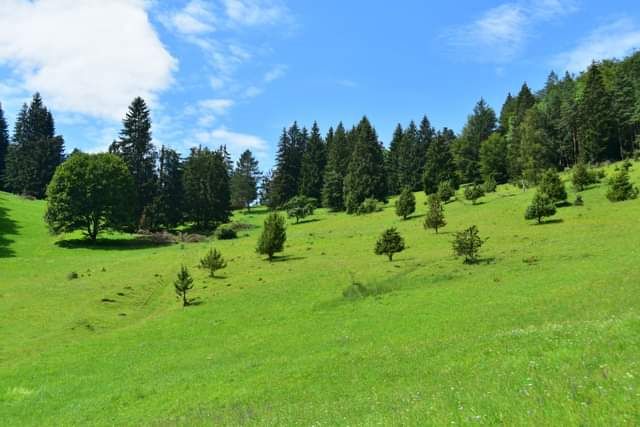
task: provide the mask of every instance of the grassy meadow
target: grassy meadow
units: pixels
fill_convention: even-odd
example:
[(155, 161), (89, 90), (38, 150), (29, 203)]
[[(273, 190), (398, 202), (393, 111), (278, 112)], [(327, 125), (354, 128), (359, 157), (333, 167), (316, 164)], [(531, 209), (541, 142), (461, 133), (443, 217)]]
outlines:
[[(256, 225), (232, 241), (154, 245), (120, 235), (106, 235), (96, 246), (80, 241), (80, 235), (51, 236), (42, 220), (46, 203), (0, 193), (0, 418), (2, 425), (376, 425), (504, 424), (509, 425), (636, 425), (640, 423), (640, 200), (610, 204), (603, 183), (583, 191), (584, 207), (562, 206), (552, 221), (539, 226), (522, 218), (534, 191), (504, 185), (474, 206), (460, 198), (444, 207), (448, 225), (438, 234), (422, 229), (425, 195), (417, 192), (417, 213), (405, 222), (394, 215), (393, 201), (381, 212), (359, 217), (321, 210), (296, 226), (289, 220), (286, 251), (272, 264), (254, 252), (266, 210), (235, 214), (233, 220)], [(479, 265), (465, 265), (451, 254), (452, 233), (475, 224), (486, 241)], [(390, 261), (372, 252), (379, 233), (395, 225), (404, 237), (408, 248)], [(187, 265), (194, 277), (198, 305), (183, 309), (176, 298), (172, 283), (181, 264)], [(221, 250), (229, 265), (212, 279), (196, 265), (211, 245)], [(376, 296), (349, 300), (341, 294), (354, 280), (378, 291)], [(631, 177), (640, 184), (640, 164), (634, 164)], [(570, 201), (576, 197), (567, 183)]]

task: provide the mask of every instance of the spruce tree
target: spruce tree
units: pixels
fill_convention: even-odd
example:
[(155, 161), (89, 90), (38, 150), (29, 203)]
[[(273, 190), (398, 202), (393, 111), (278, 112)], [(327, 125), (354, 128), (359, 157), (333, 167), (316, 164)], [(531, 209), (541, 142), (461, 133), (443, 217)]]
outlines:
[(207, 148), (198, 147), (192, 149), (190, 154), (185, 163), (184, 168), (183, 180), (185, 203), (185, 215), (187, 220), (193, 221), (198, 228), (207, 229), (216, 223), (227, 222), (231, 213), (230, 192), (230, 186), (227, 166), (223, 154), (220, 150), (211, 151)]
[(580, 192), (584, 190), (587, 186), (595, 182), (595, 178), (594, 174), (590, 172), (585, 163), (579, 162), (574, 166), (572, 174), (572, 183), (576, 192)]
[(425, 115), (420, 122), (417, 141), (414, 148), (413, 163), (412, 167), (413, 173), (413, 191), (419, 191), (423, 186), (423, 179), (427, 157), (427, 154), (436, 136), (435, 130), (432, 126), (427, 116)]
[(564, 184), (559, 175), (555, 170), (549, 169), (543, 174), (538, 188), (538, 192), (548, 195), (554, 203), (561, 203), (566, 202), (568, 196)]
[(457, 184), (457, 180), (451, 146), (455, 140), (455, 136), (452, 130), (445, 128), (442, 131), (437, 133), (427, 151), (423, 175), (423, 184), (425, 193), (429, 195), (437, 192), (440, 184), (444, 182), (449, 182), (455, 187)]
[(183, 177), (183, 165), (180, 156), (175, 150), (162, 146), (160, 151), (158, 167), (158, 176), (156, 193), (152, 203), (146, 207), (143, 213), (144, 218), (143, 225), (152, 230), (166, 227), (170, 228), (175, 227), (181, 223), (183, 218), (184, 200)]
[(463, 231), (456, 232), (453, 245), (454, 254), (459, 257), (465, 257), (464, 262), (467, 264), (477, 263), (479, 251), (485, 242), (486, 241), (480, 238), (478, 228), (474, 225)]
[(405, 244), (404, 240), (396, 228), (389, 228), (382, 233), (375, 245), (374, 251), (376, 255), (386, 255), (390, 261), (392, 261), (394, 254), (401, 252), (405, 249)]
[(611, 202), (618, 202), (637, 198), (639, 193), (637, 188), (630, 181), (628, 172), (624, 169), (622, 169), (613, 176), (609, 181), (609, 187), (606, 196)]
[(509, 132), (512, 119), (515, 115), (516, 111), (516, 99), (509, 92), (504, 102), (500, 112), (499, 121), (499, 126), (498, 130), (502, 135), (506, 135)]
[(258, 162), (253, 156), (251, 150), (245, 150), (241, 155), (237, 162), (231, 178), (231, 194), (232, 206), (235, 208), (246, 208), (249, 212), (252, 203), (258, 198), (258, 182), (261, 175)]
[(386, 161), (386, 170), (388, 181), (388, 185), (390, 194), (398, 194), (401, 190), (400, 183), (400, 159), (402, 150), (402, 146), (404, 143), (404, 131), (401, 124), (398, 123), (395, 129), (389, 146), (388, 155)]
[(316, 122), (314, 122), (308, 142), (302, 159), (301, 170), (301, 183), (300, 194), (320, 201), (322, 196), (323, 182), (327, 158), (326, 148), (318, 126)]
[(281, 206), (293, 197), (299, 194), (300, 186), (302, 161), (307, 141), (307, 137), (306, 130), (301, 130), (295, 121), (289, 129), (284, 129), (278, 145), (278, 150), (276, 158), (276, 167), (274, 172), (271, 202), (276, 206)]
[(57, 166), (64, 160), (64, 142), (61, 136), (55, 136), (55, 128), (52, 115), (45, 106), (40, 95), (36, 92), (29, 106), (23, 105), (16, 122), (13, 138), (13, 142), (8, 148), (5, 167), (5, 185), (12, 192), (41, 198), (45, 195), (46, 187), (51, 179)]
[(120, 138), (111, 145), (110, 152), (119, 155), (128, 166), (133, 177), (137, 195), (134, 205), (135, 218), (139, 221), (145, 208), (154, 200), (157, 177), (155, 171), (155, 165), (157, 158), (156, 150), (152, 142), (150, 112), (145, 101), (137, 96), (130, 105), (123, 122), (123, 128), (120, 132)]
[(434, 229), (437, 235), (439, 229), (446, 225), (444, 214), (444, 207), (442, 202), (440, 198), (437, 194), (432, 194), (434, 195), (429, 196), (428, 203), (428, 210), (423, 225), (425, 229)]
[(469, 116), (466, 124), (461, 135), (454, 144), (454, 150), (457, 167), (463, 182), (474, 182), (480, 179), (479, 155), (481, 143), (489, 137), (495, 130), (497, 121), (495, 113), (486, 103), (482, 98), (474, 108), (473, 114)]
[(286, 232), (285, 219), (280, 215), (274, 212), (272, 212), (264, 222), (263, 230), (257, 245), (256, 252), (263, 255), (267, 255), (270, 262), (272, 261), (275, 253), (283, 252), (284, 248), (284, 244), (286, 241)]
[(9, 144), (9, 138), (8, 127), (1, 104), (0, 105), (0, 190), (4, 189), (4, 175), (6, 162), (6, 158)]
[(534, 196), (531, 205), (528, 206), (525, 213), (525, 220), (537, 220), (537, 224), (541, 224), (544, 217), (549, 217), (555, 215), (556, 211), (555, 201), (548, 194), (540, 192), (537, 192)]
[(580, 115), (580, 125), (579, 130), (582, 150), (581, 159), (590, 162), (595, 162), (607, 159), (617, 159), (619, 151), (614, 135), (615, 123), (613, 115), (613, 103), (610, 94), (606, 88), (599, 64), (593, 63), (589, 68), (584, 77), (584, 88), (579, 107)]
[(531, 108), (536, 104), (536, 100), (534, 96), (528, 86), (526, 82), (523, 84), (515, 102), (514, 123), (517, 127), (523, 121), (527, 111)]
[(482, 177), (485, 182), (492, 178), (499, 184), (503, 184), (507, 182), (509, 177), (508, 175), (507, 142), (505, 137), (496, 132), (492, 134), (489, 138), (482, 142), (480, 149), (480, 166)]
[(365, 116), (360, 122), (355, 132), (354, 149), (344, 182), (344, 194), (347, 213), (356, 213), (361, 203), (368, 198), (374, 198), (380, 201), (386, 201), (387, 194), (383, 152), (383, 148), (374, 129)]

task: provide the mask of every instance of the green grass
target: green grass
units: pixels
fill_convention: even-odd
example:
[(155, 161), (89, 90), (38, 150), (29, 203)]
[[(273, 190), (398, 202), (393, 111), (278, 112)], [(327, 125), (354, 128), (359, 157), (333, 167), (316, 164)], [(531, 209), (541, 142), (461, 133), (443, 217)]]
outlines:
[[(259, 227), (242, 233), (238, 240), (213, 242), (230, 263), (214, 280), (196, 265), (212, 243), (159, 246), (142, 245), (121, 236), (110, 236), (96, 247), (79, 243), (55, 243), (80, 236), (51, 237), (42, 220), (45, 204), (0, 193), (0, 419), (3, 425), (196, 425), (244, 424), (277, 425), (462, 424), (473, 423), (519, 425), (635, 425), (640, 421), (640, 200), (612, 204), (605, 199), (606, 185), (583, 191), (585, 206), (560, 208), (555, 222), (538, 226), (523, 220), (524, 210), (534, 193), (504, 186), (475, 206), (458, 200), (445, 206), (448, 224), (439, 235), (422, 229), (425, 195), (417, 194), (418, 214), (405, 222), (395, 216), (392, 202), (383, 212), (357, 217), (319, 211), (307, 222), (289, 226), (285, 258), (270, 264), (254, 252)], [(451, 254), (452, 233), (476, 223), (486, 242), (480, 265), (465, 265)], [(203, 303), (182, 310), (171, 285), (182, 262), (189, 266), (197, 282), (193, 295)], [(408, 247), (391, 262), (372, 253), (378, 234), (395, 225), (405, 238)], [(354, 280), (363, 284), (374, 294), (365, 298), (343, 298), (342, 293)], [(266, 212), (259, 210), (248, 215), (237, 213), (235, 220), (261, 225)], [(66, 278), (73, 270), (81, 276), (74, 281)], [(631, 175), (640, 182), (640, 164)]]

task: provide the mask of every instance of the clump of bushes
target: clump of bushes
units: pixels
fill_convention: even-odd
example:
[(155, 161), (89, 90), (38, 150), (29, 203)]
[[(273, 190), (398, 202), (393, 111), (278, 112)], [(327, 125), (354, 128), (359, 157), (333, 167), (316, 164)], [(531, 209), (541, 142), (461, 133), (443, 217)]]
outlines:
[(405, 245), (404, 240), (397, 230), (394, 228), (390, 228), (385, 230), (377, 241), (375, 246), (374, 251), (376, 255), (386, 255), (390, 261), (392, 261), (393, 255), (402, 251), (405, 249)]
[(405, 188), (400, 195), (396, 202), (395, 206), (396, 210), (396, 214), (406, 220), (408, 216), (415, 212), (416, 202), (415, 197), (413, 193), (410, 188)]
[(233, 226), (230, 224), (224, 224), (217, 228), (215, 235), (218, 240), (229, 240), (236, 239), (237, 237), (237, 233)]
[(473, 184), (474, 185), (470, 185), (465, 188), (464, 195), (466, 199), (472, 201), (472, 204), (476, 204), (477, 200), (485, 195), (484, 189), (481, 185)]
[(381, 211), (382, 209), (380, 205), (379, 201), (373, 198), (366, 198), (358, 207), (356, 211), (356, 215), (363, 215)]
[(449, 202), (451, 198), (455, 196), (455, 188), (451, 182), (452, 181), (442, 181), (438, 187), (437, 194), (440, 200), (445, 204)]
[(617, 202), (637, 198), (639, 192), (637, 187), (636, 187), (630, 182), (627, 170), (623, 168), (623, 169), (616, 173), (609, 181), (609, 187), (606, 196), (611, 202)]

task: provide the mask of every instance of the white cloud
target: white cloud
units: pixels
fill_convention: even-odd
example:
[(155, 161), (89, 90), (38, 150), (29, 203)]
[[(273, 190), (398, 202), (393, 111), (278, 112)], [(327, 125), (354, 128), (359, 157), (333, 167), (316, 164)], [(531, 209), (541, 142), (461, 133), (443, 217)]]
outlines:
[(358, 86), (358, 85), (355, 81), (347, 79), (342, 79), (337, 82), (337, 84), (343, 87), (350, 88), (354, 88)]
[(224, 127), (221, 127), (214, 130), (197, 132), (195, 136), (198, 144), (206, 145), (212, 147), (216, 147), (222, 145), (226, 145), (233, 157), (238, 157), (244, 150), (249, 149), (262, 158), (268, 153), (268, 146), (267, 142), (258, 136), (242, 133), (233, 132)]
[(255, 86), (250, 86), (245, 89), (243, 96), (247, 98), (252, 98), (258, 96), (263, 93), (263, 89), (260, 88)]
[(13, 70), (23, 90), (31, 92), (40, 91), (50, 106), (59, 111), (84, 114), (99, 118), (120, 119), (134, 96), (141, 96), (153, 102), (157, 94), (172, 85), (172, 73), (177, 67), (177, 62), (163, 46), (149, 21), (144, 0), (34, 0), (1, 0), (0, 5), (0, 62)]
[(281, 1), (275, 0), (223, 0), (226, 14), (232, 23), (245, 26), (272, 25), (282, 21), (287, 20), (289, 16), (289, 12), (287, 8)]
[(268, 83), (276, 80), (284, 76), (286, 72), (288, 67), (286, 65), (278, 64), (266, 73), (264, 77), (264, 81)]
[(535, 32), (535, 27), (539, 24), (553, 20), (576, 11), (577, 9), (573, 0), (530, 0), (526, 1), (504, 3), (486, 11), (478, 18), (471, 23), (448, 31), (444, 36), (450, 46), (466, 57), (470, 57), (481, 62), (506, 62), (514, 58), (522, 49)]
[(226, 112), (230, 108), (234, 105), (234, 101), (230, 99), (207, 99), (199, 101), (198, 105), (202, 108), (213, 112), (218, 114), (222, 114)]
[(572, 72), (579, 72), (585, 70), (594, 61), (605, 59), (618, 58), (620, 59), (640, 48), (640, 27), (634, 24), (633, 21), (627, 18), (623, 18), (598, 28), (580, 42), (574, 49), (560, 54), (555, 57), (553, 62), (558, 68)]
[(185, 35), (190, 35), (207, 33), (215, 31), (215, 17), (207, 4), (200, 0), (191, 0), (183, 9), (179, 10), (172, 14), (165, 14), (160, 17), (161, 22), (167, 27)]

